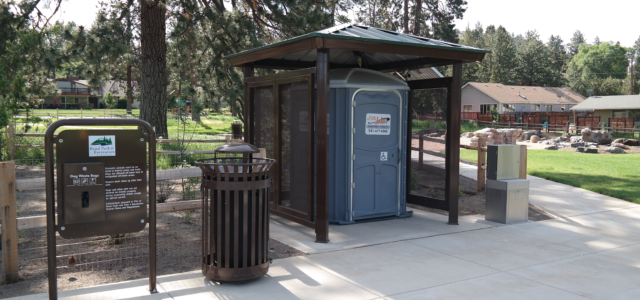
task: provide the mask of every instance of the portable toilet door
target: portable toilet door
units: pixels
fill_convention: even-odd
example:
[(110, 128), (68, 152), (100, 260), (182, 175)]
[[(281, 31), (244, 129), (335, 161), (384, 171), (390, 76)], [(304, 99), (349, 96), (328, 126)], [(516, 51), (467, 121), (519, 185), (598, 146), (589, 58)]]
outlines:
[[(334, 222), (345, 224), (366, 219), (410, 216), (406, 212), (405, 182), (406, 164), (403, 153), (406, 143), (408, 86), (405, 82), (386, 74), (366, 69), (338, 69), (331, 72), (330, 85), (332, 98), (330, 102), (331, 122), (336, 128), (331, 130), (332, 135), (330, 139), (336, 146), (332, 161), (337, 169), (334, 174), (339, 175), (342, 155), (347, 158), (344, 170), (348, 175), (345, 185), (344, 204), (339, 198), (329, 202), (336, 206), (345, 205), (345, 215), (343, 219), (338, 213), (333, 215)], [(341, 132), (349, 132), (345, 137), (347, 147), (341, 147)], [(336, 182), (330, 189), (340, 190), (339, 185), (343, 182)]]
[(373, 90), (363, 89), (356, 92), (353, 98), (352, 117), (353, 122), (352, 141), (352, 190), (353, 216), (354, 220), (371, 217), (396, 214), (399, 208), (401, 168), (400, 154), (402, 127), (402, 96), (395, 90)]

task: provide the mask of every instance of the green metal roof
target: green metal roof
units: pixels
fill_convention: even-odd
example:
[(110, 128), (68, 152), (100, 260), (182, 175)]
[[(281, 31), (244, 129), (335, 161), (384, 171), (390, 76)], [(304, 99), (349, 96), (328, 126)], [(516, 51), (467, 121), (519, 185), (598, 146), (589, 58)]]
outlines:
[(226, 59), (274, 47), (291, 43), (308, 38), (318, 37), (322, 37), (370, 42), (398, 45), (420, 47), (438, 49), (446, 49), (460, 51), (479, 53), (490, 53), (490, 51), (434, 39), (416, 36), (373, 27), (356, 24), (345, 24), (321, 30), (303, 35), (279, 42), (229, 55), (224, 57)]

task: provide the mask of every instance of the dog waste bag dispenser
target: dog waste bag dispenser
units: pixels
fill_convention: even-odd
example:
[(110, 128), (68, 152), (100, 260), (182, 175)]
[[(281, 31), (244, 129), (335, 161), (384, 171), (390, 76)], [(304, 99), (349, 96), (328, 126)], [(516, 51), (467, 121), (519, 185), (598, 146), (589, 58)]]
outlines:
[(255, 279), (267, 274), (269, 267), (269, 220), (268, 206), (270, 195), (271, 180), (269, 170), (275, 163), (275, 159), (253, 158), (253, 154), (261, 152), (254, 145), (241, 142), (232, 142), (216, 148), (214, 158), (196, 160), (202, 172), (202, 272), (207, 278), (222, 282), (241, 282)]
[(505, 224), (528, 221), (529, 180), (519, 179), (520, 159), (520, 145), (488, 145), (487, 150), (486, 201), (485, 218), (486, 220)]
[(346, 224), (368, 219), (411, 216), (406, 211), (406, 159), (403, 155), (406, 151), (408, 98), (409, 88), (406, 82), (386, 74), (366, 69), (338, 69), (330, 71), (329, 130), (329, 218), (332, 223)]
[(146, 147), (148, 138), (140, 130), (64, 130), (55, 139), (56, 144), (58, 219), (57, 229), (63, 238), (78, 238), (102, 235), (137, 232), (143, 230), (148, 222), (147, 209), (147, 160)]

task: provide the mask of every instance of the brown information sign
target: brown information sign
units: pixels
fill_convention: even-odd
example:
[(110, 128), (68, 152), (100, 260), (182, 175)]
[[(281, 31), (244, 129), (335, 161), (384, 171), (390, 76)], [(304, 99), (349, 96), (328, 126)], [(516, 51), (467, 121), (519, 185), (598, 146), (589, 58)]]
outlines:
[(143, 230), (148, 222), (147, 211), (147, 157), (146, 152), (147, 138), (140, 130), (65, 130), (55, 138), (56, 150), (58, 224), (56, 229), (63, 238), (75, 238), (136, 232)]

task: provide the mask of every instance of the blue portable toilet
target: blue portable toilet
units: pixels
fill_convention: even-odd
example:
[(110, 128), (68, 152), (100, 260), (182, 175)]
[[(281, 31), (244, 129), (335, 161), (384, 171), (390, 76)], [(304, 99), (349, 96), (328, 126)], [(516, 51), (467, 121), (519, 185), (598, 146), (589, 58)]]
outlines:
[(331, 69), (330, 78), (329, 126), (329, 219), (331, 223), (347, 224), (384, 218), (409, 217), (413, 212), (406, 212), (406, 158), (408, 107), (409, 88), (406, 82), (387, 74), (367, 69)]

